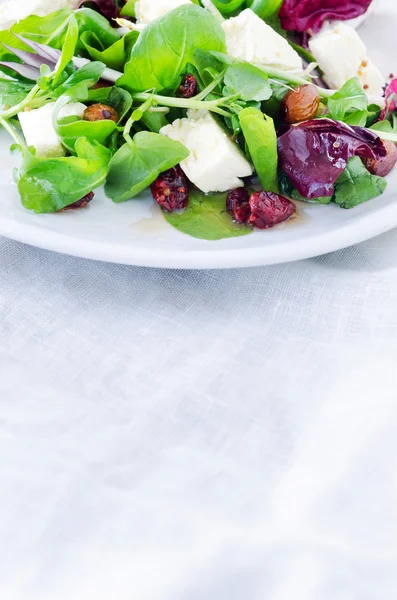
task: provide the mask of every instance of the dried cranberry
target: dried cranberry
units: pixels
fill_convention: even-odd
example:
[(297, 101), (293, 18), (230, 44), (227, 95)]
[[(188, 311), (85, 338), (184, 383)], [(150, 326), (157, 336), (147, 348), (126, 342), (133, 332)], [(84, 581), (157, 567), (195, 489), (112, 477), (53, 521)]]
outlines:
[(179, 209), (183, 209), (187, 206), (189, 194), (189, 186), (187, 178), (180, 167), (177, 166), (160, 174), (154, 183), (150, 186), (153, 197), (158, 204), (166, 211), (171, 212)]
[(226, 204), (228, 212), (232, 214), (233, 218), (240, 223), (246, 223), (249, 217), (251, 212), (249, 204), (249, 196), (248, 191), (243, 187), (242, 187), (229, 191), (227, 195)]
[(94, 192), (91, 192), (79, 200), (68, 206), (63, 209), (64, 210), (71, 210), (88, 207), (88, 205), (93, 199), (95, 195)]
[(183, 79), (182, 82), (177, 91), (177, 96), (188, 99), (193, 97), (198, 94), (198, 86), (196, 78), (191, 74), (186, 74)]
[(262, 191), (253, 193), (249, 199), (249, 204), (251, 212), (248, 222), (259, 229), (267, 229), (290, 218), (296, 212), (296, 207), (290, 200), (272, 192), (266, 192)]

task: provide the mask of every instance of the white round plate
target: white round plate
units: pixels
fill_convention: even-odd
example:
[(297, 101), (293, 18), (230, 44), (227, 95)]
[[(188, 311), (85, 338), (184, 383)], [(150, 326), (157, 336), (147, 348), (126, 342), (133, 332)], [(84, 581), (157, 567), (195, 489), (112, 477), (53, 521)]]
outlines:
[[(117, 206), (97, 191), (95, 199), (87, 209), (51, 215), (35, 215), (22, 208), (15, 186), (11, 182), (12, 170), (19, 158), (11, 158), (9, 154), (10, 141), (4, 131), (0, 133), (0, 234), (31, 245), (80, 257), (118, 263), (152, 267), (192, 269), (199, 268), (227, 268), (266, 265), (308, 258), (340, 249), (368, 239), (397, 226), (397, 170), (390, 176), (387, 190), (383, 196), (350, 210), (344, 210), (335, 205), (319, 206), (303, 203), (298, 206), (298, 216), (287, 223), (266, 231), (258, 231), (251, 235), (214, 242), (198, 240), (180, 233), (167, 224), (159, 208), (155, 206), (148, 194)], [(397, 68), (395, 53), (391, 51), (397, 23), (397, 2), (393, 0), (381, 0), (376, 10), (360, 28), (360, 33), (367, 45), (371, 57), (387, 76)]]

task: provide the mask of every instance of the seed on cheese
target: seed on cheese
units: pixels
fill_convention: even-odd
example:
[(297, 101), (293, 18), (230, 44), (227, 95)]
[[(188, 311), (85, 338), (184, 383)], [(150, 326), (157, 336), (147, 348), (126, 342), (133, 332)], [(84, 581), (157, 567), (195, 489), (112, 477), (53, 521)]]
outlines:
[(302, 70), (302, 61), (298, 54), (281, 35), (276, 32), (251, 10), (247, 8), (236, 17), (225, 20), (222, 25), (226, 35), (227, 51), (230, 56), (255, 64), (271, 66), (277, 68), (290, 71)]
[[(33, 146), (36, 150), (36, 156), (41, 157), (57, 157), (64, 156), (65, 152), (60, 139), (53, 126), (52, 119), (55, 103), (49, 103), (41, 108), (19, 113), (18, 115), (27, 146)], [(70, 116), (74, 116), (83, 117), (86, 106), (81, 103), (70, 103), (60, 110), (59, 119)]]
[(217, 122), (212, 115), (205, 111), (189, 110), (187, 118), (179, 119), (161, 129), (160, 133), (185, 145), (190, 151), (190, 155), (181, 162), (181, 167), (191, 182), (204, 192), (221, 192), (240, 187), (243, 183), (240, 178), (252, 175), (253, 171), (252, 167), (238, 147)]
[(147, 24), (184, 4), (189, 4), (191, 0), (139, 0), (135, 5), (135, 12), (138, 24)]
[(327, 30), (313, 37), (309, 42), (310, 50), (323, 72), (326, 83), (332, 88), (338, 89), (351, 78), (358, 77), (367, 94), (382, 96), (385, 79), (368, 57), (365, 45), (356, 31), (348, 25), (342, 23), (331, 29)]

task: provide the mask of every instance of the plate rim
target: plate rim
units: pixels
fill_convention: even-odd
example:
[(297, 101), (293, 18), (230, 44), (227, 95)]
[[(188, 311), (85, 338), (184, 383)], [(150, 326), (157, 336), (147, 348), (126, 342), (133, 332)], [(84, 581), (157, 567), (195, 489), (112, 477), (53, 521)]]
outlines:
[(369, 213), (364, 213), (327, 232), (320, 232), (298, 240), (284, 241), (274, 244), (245, 248), (197, 250), (182, 250), (162, 248), (161, 253), (158, 248), (150, 249), (132, 245), (107, 243), (80, 239), (49, 229), (40, 229), (40, 237), (37, 226), (14, 220), (6, 216), (0, 219), (0, 235), (21, 243), (62, 254), (97, 261), (143, 267), (173, 269), (218, 269), (239, 268), (272, 265), (302, 260), (319, 256), (343, 249), (372, 238), (397, 227), (397, 200)]

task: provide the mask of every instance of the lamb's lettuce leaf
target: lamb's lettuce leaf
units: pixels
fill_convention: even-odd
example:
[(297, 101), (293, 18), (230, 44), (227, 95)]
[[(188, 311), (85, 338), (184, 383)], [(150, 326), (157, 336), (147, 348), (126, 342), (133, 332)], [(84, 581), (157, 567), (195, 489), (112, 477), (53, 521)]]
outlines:
[(196, 238), (207, 240), (217, 240), (241, 236), (252, 233), (252, 229), (248, 226), (234, 222), (232, 218), (226, 209), (226, 192), (206, 195), (198, 190), (192, 190), (189, 195), (189, 203), (187, 208), (181, 213), (164, 213), (166, 220), (175, 228), (182, 233), (189, 235)]
[(194, 4), (185, 4), (168, 13), (147, 26), (141, 34), (131, 53), (130, 61), (126, 65), (124, 75), (117, 84), (134, 92), (141, 92), (151, 89), (158, 91), (176, 88), (181, 73), (187, 63), (194, 63), (194, 55), (197, 49), (226, 52), (225, 34), (219, 22), (211, 13)]
[(106, 194), (116, 203), (126, 201), (134, 197), (145, 189), (156, 180), (159, 174), (175, 166), (188, 156), (189, 152), (185, 146), (165, 136), (150, 132), (140, 132), (135, 135), (134, 139), (123, 145), (110, 160), (109, 173), (105, 188)]
[(58, 211), (74, 203), (104, 183), (107, 176), (110, 154), (109, 150), (97, 143), (93, 143), (85, 138), (80, 138), (75, 145), (75, 156), (56, 158), (38, 158), (28, 150), (24, 150), (24, 159), (18, 175), (18, 188), (24, 207), (37, 213), (49, 213)]

